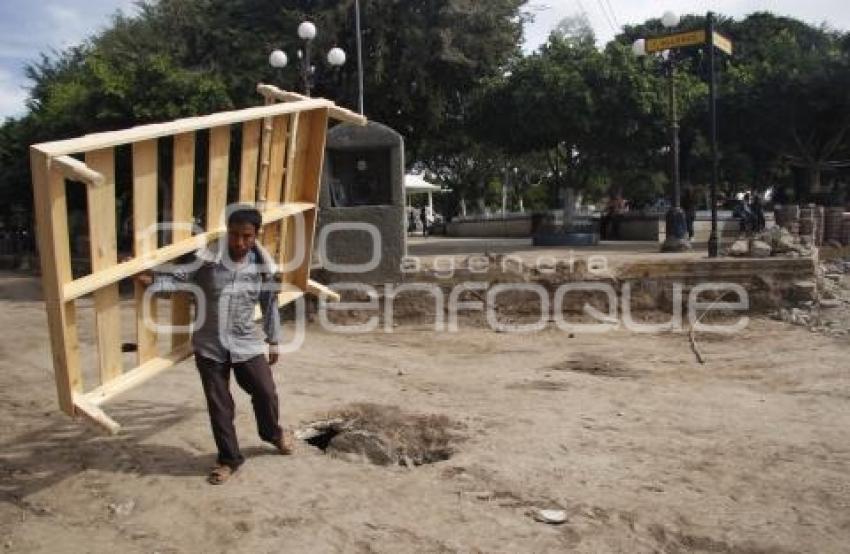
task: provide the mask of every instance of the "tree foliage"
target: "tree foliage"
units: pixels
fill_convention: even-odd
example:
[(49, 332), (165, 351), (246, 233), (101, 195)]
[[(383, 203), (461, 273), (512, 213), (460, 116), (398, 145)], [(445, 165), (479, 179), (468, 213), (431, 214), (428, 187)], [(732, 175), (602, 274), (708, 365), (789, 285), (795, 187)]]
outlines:
[[(561, 21), (544, 46), (524, 56), (521, 50), (524, 0), (371, 0), (362, 2), (366, 115), (399, 130), (405, 137), (409, 164), (426, 169), (454, 190), (448, 210), (455, 213), (462, 199), (469, 207), (486, 203), (492, 189), (506, 182), (538, 205), (556, 206), (559, 189), (570, 185), (594, 196), (616, 187), (638, 202), (662, 193), (668, 182), (668, 82), (657, 58), (636, 59), (629, 48), (636, 38), (666, 33), (658, 19), (623, 28), (623, 33), (600, 49), (586, 19), (579, 16)], [(293, 91), (301, 88), (296, 52), (303, 46), (295, 31), (302, 20), (313, 19), (320, 31), (313, 45), (316, 93), (356, 108), (357, 88), (353, 0), (161, 0), (143, 2), (136, 17), (116, 16), (108, 28), (65, 52), (42, 55), (26, 69), (31, 85), (27, 115), (0, 126), (0, 212), (17, 202), (29, 207), (28, 144), (231, 108), (257, 105), (256, 82), (273, 82)], [(718, 28), (735, 42), (735, 54), (719, 64), (721, 175), (730, 188), (762, 188), (794, 182), (802, 197), (812, 190), (828, 191), (850, 162), (850, 35), (767, 13), (757, 13), (740, 20), (718, 17)], [(683, 181), (693, 186), (708, 182), (712, 167), (708, 137), (707, 60), (702, 48), (675, 51), (677, 102), (680, 108)], [(336, 71), (324, 64), (324, 52), (336, 45), (348, 52), (348, 64)], [(292, 62), (282, 71), (270, 68), (267, 55), (274, 48), (284, 49)], [(704, 16), (683, 16), (679, 29), (701, 28)]]

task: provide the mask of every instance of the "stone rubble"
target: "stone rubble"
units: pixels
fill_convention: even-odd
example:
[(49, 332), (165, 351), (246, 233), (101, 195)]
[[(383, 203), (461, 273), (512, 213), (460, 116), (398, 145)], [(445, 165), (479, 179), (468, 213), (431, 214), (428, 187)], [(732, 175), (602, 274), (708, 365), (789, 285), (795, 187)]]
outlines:
[(843, 260), (832, 260), (821, 263), (817, 275), (817, 281), (802, 281), (794, 283), (788, 306), (782, 308), (772, 315), (775, 319), (806, 328), (812, 331), (838, 337), (847, 336), (850, 332), (850, 258)]
[(776, 226), (761, 232), (751, 237), (740, 238), (732, 244), (726, 252), (727, 256), (764, 258), (773, 256), (804, 257), (812, 255), (813, 249), (807, 237), (798, 238), (786, 229)]

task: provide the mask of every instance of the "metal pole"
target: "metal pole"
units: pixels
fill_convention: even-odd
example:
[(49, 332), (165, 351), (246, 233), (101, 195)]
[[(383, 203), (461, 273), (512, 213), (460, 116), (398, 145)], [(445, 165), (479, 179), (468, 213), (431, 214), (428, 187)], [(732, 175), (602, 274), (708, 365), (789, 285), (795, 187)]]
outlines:
[(507, 192), (508, 182), (510, 177), (508, 167), (504, 171), (504, 178), (502, 184), (501, 190), (502, 210), (501, 208), (503, 218), (505, 217), (507, 205)]
[(707, 43), (709, 63), (710, 109), (710, 136), (712, 155), (711, 208), (711, 233), (708, 246), (708, 253), (711, 258), (717, 257), (719, 252), (718, 230), (717, 195), (719, 161), (718, 157), (717, 136), (717, 121), (716, 104), (717, 98), (715, 68), (714, 21), (714, 15), (711, 11), (707, 13)]
[(680, 174), (680, 158), (679, 123), (678, 118), (675, 85), (675, 67), (673, 61), (669, 60), (669, 88), (671, 115), (671, 127), (670, 125), (672, 158), (671, 169), (673, 184), (673, 208), (677, 209), (681, 208)]
[(665, 216), (665, 222), (666, 238), (660, 249), (664, 252), (679, 252), (691, 250), (688, 234), (688, 228), (686, 215), (681, 208), (680, 173), (680, 160), (679, 127), (676, 98), (675, 79), (675, 63), (671, 57), (665, 62), (669, 84), (670, 120), (670, 139), (671, 159), (670, 166), (672, 186), (672, 203)]
[(306, 96), (311, 97), (311, 74), (312, 70), (311, 63), (311, 40), (305, 40), (305, 52), (303, 70), (303, 75), (304, 87)]
[(359, 100), (358, 105), (360, 114), (365, 116), (364, 97), (364, 75), (363, 68), (362, 45), (361, 27), (360, 6), (359, 0), (355, 0), (356, 39), (358, 63), (358, 74)]

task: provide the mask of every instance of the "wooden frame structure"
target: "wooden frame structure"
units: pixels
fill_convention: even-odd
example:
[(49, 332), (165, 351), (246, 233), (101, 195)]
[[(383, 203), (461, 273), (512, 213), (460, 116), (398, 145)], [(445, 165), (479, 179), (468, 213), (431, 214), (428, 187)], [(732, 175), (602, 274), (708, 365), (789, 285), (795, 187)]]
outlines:
[[(137, 284), (135, 298), (138, 365), (125, 371), (122, 356), (119, 281), (197, 250), (224, 235), (232, 129), (239, 124), (242, 136), (238, 202), (256, 205), (263, 215), (262, 243), (282, 266), (300, 252), (296, 266), (283, 274), (284, 289), (280, 296), (281, 306), (295, 301), (307, 293), (335, 297), (333, 292), (310, 279), (310, 265), (328, 118), (365, 126), (365, 118), (322, 99), (311, 99), (266, 85), (257, 86), (267, 105), (30, 146), (30, 152), (38, 242), (59, 406), (69, 416), (83, 415), (115, 434), (120, 427), (100, 406), (193, 355), (187, 334), (172, 333), (170, 353), (159, 355), (157, 334), (145, 324), (143, 313), (153, 313), (154, 307)], [(91, 263), (91, 274), (76, 279), (72, 277), (66, 180), (85, 183)], [(132, 147), (133, 256), (119, 262), (117, 245), (115, 148), (126, 145)], [(100, 383), (91, 389), (83, 384), (75, 301), (88, 294), (93, 294)], [(151, 233), (158, 223), (158, 139), (173, 137), (171, 196), (172, 231), (170, 244), (158, 247), (156, 235)], [(202, 232), (192, 234), (197, 131), (209, 131), (209, 146), (206, 203), (206, 225)], [(171, 298), (172, 324), (187, 325), (190, 319), (190, 298), (178, 293)]]

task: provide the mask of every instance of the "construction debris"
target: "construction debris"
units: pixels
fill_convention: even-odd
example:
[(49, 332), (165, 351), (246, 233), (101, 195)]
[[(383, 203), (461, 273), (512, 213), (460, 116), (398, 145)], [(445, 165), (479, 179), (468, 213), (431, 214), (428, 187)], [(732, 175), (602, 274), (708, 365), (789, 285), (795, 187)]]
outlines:
[(831, 260), (820, 264), (816, 281), (798, 281), (793, 284), (788, 305), (778, 310), (773, 316), (776, 319), (795, 325), (808, 328), (812, 331), (835, 336), (846, 336), (850, 331), (850, 260)]
[(813, 255), (813, 249), (806, 236), (798, 238), (786, 229), (781, 227), (773, 227), (748, 238), (741, 238), (733, 243), (725, 255), (740, 257), (751, 257), (762, 258), (774, 256), (800, 257)]

